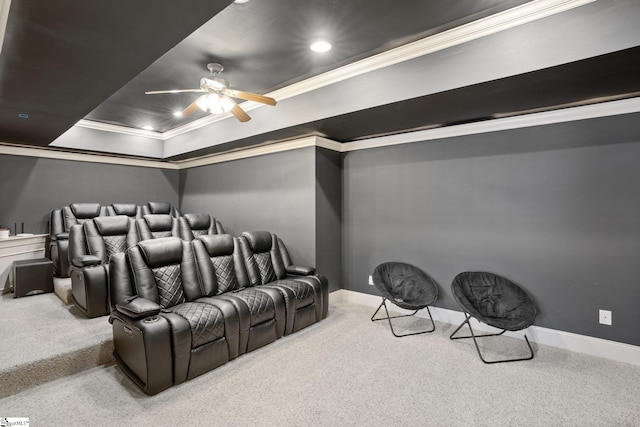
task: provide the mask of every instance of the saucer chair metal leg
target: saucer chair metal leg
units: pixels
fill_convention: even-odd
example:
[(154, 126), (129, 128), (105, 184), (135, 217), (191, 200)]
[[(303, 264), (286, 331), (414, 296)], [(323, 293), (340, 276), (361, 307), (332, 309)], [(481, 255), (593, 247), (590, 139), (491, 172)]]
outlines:
[[(490, 364), (510, 362), (530, 360), (534, 358), (534, 353), (530, 343), (525, 333), (524, 336), (525, 340), (530, 352), (530, 356), (525, 357), (521, 358), (498, 360), (486, 361), (481, 352), (477, 342), (477, 338), (495, 336), (503, 335), (507, 330), (502, 330), (501, 332), (492, 334), (488, 334), (476, 335), (473, 330), (470, 324), (471, 316), (465, 312), (466, 318), (454, 332), (450, 335), (450, 339), (454, 340), (459, 339), (465, 339), (472, 338), (478, 354), (481, 360), (486, 364)], [(470, 329), (471, 335), (467, 336), (463, 336), (453, 337), (466, 323)]]
[[(381, 303), (377, 309), (371, 317), (371, 321), (376, 321), (383, 320), (387, 319), (392, 333), (396, 337), (401, 337), (421, 334), (433, 332), (435, 329), (435, 324), (434, 322), (428, 306), (426, 307), (432, 327), (430, 329), (422, 331), (403, 334), (397, 334), (394, 329), (391, 319), (414, 316), (419, 310), (415, 310), (413, 313), (405, 315), (391, 316), (389, 314), (386, 303), (386, 298), (383, 297)], [(375, 318), (375, 317), (383, 306), (387, 317)]]

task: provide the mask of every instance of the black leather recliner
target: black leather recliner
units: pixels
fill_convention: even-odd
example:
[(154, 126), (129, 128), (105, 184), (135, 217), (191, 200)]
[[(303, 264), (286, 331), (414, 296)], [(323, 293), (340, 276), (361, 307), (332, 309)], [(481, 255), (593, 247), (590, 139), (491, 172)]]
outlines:
[(108, 216), (124, 215), (134, 219), (142, 218), (142, 211), (141, 207), (135, 204), (114, 203), (106, 207), (107, 213)]
[(316, 274), (314, 268), (292, 265), (285, 266), (283, 261), (278, 236), (267, 231), (255, 231), (253, 232), (243, 232), (238, 239), (250, 283), (253, 286), (274, 288), (283, 294), (287, 303), (287, 326), (284, 334), (292, 333), (321, 320), (327, 316), (328, 308), (328, 280), (323, 276)]
[(261, 287), (250, 281), (236, 239), (226, 235), (201, 235), (192, 243), (201, 279), (205, 289), (216, 289), (215, 296), (232, 302), (240, 316), (240, 341), (239, 354), (249, 352), (276, 340), (284, 335), (286, 324), (286, 303), (283, 295), (275, 289)]
[(178, 219), (180, 234), (181, 238), (184, 240), (190, 241), (199, 236), (204, 235), (224, 234), (224, 230), (221, 223), (213, 217), (205, 213), (188, 213)]
[[(207, 236), (218, 239), (210, 243), (207, 251), (200, 240), (187, 242), (175, 237), (161, 238), (139, 242), (125, 254), (112, 255), (110, 265), (110, 279), (112, 312), (110, 318), (113, 325), (115, 359), (126, 374), (146, 393), (153, 394), (210, 370), (245, 352), (269, 343), (283, 335), (285, 320), (285, 306), (282, 296), (273, 290), (260, 291), (244, 287), (243, 268), (240, 257), (233, 255), (233, 239), (229, 236)], [(194, 246), (200, 257), (197, 266), (194, 256)]]
[(157, 214), (165, 214), (170, 215), (176, 218), (181, 216), (180, 211), (167, 202), (149, 202), (141, 207), (142, 211), (142, 215)]
[[(145, 393), (153, 394), (210, 370), (247, 351), (252, 351), (312, 322), (326, 314), (328, 283), (322, 276), (285, 276), (276, 236), (266, 232), (257, 232), (235, 239), (228, 235), (201, 235), (189, 243), (175, 237), (159, 238), (140, 242), (123, 254), (114, 254), (110, 261), (111, 322), (113, 326), (114, 355), (120, 367)], [(270, 283), (269, 265), (287, 278), (278, 280), (275, 273)], [(255, 264), (248, 268), (244, 261)]]
[(137, 243), (138, 239), (133, 220), (126, 216), (112, 216), (98, 217), (72, 227), (69, 234), (69, 253), (70, 263), (69, 274), (71, 278), (72, 290), (72, 300), (76, 307), (86, 316), (90, 318), (109, 314), (108, 265), (110, 257), (116, 253), (122, 253)]
[(167, 214), (148, 214), (136, 220), (136, 225), (139, 241), (157, 238), (170, 237), (180, 237), (177, 219)]
[(61, 209), (56, 209), (51, 212), (49, 224), (49, 233), (50, 237), (49, 248), (49, 256), (53, 263), (53, 271), (55, 277), (65, 278), (68, 277), (69, 262), (68, 247), (69, 231), (73, 225), (80, 224), (96, 217), (106, 215), (106, 209), (98, 203), (74, 203)]

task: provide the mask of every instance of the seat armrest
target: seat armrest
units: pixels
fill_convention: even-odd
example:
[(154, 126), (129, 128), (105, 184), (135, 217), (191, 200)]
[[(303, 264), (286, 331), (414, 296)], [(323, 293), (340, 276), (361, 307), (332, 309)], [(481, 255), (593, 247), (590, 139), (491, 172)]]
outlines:
[(52, 240), (54, 241), (63, 240), (68, 240), (69, 238), (69, 233), (67, 232), (63, 233), (59, 233), (52, 236)]
[(130, 300), (121, 304), (116, 304), (116, 310), (131, 319), (138, 319), (159, 314), (162, 308), (160, 305), (144, 298), (134, 297)]
[(286, 267), (286, 271), (288, 274), (304, 276), (312, 275), (316, 272), (314, 267), (295, 265), (290, 265)]
[(83, 267), (100, 265), (101, 264), (101, 260), (97, 256), (91, 255), (83, 255), (78, 257), (74, 257), (72, 260), (72, 265), (79, 267)]

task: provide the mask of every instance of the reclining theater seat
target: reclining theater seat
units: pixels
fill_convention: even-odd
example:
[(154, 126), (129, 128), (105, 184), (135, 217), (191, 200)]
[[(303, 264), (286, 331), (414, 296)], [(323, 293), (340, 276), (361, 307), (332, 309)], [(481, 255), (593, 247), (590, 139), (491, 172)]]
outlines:
[(110, 321), (113, 327), (114, 355), (122, 370), (147, 394), (155, 394), (171, 386), (192, 378), (216, 367), (238, 356), (239, 352), (240, 326), (237, 310), (231, 301), (215, 296), (217, 288), (204, 286), (198, 277), (191, 242), (185, 242), (175, 236), (144, 241), (128, 250), (126, 254), (117, 254), (111, 257), (110, 265), (111, 311)]
[(124, 215), (134, 219), (137, 219), (142, 217), (141, 207), (134, 204), (128, 204), (114, 203), (106, 207), (107, 213), (108, 216)]
[(287, 326), (285, 330), (285, 335), (299, 330), (314, 323), (318, 322), (327, 316), (328, 308), (328, 280), (323, 276), (315, 274), (314, 268), (290, 265), (286, 268), (283, 262), (278, 237), (267, 231), (255, 231), (253, 232), (243, 232), (238, 240), (242, 255), (246, 266), (249, 283), (260, 288), (273, 288), (282, 293), (287, 304)]
[(170, 215), (176, 218), (181, 216), (180, 211), (167, 202), (149, 202), (141, 207), (142, 215), (155, 214), (165, 214)]
[(130, 247), (136, 244), (138, 240), (133, 220), (126, 216), (112, 216), (98, 217), (72, 227), (69, 234), (69, 253), (70, 263), (69, 274), (71, 278), (72, 290), (72, 299), (76, 307), (86, 316), (90, 318), (109, 314), (108, 287), (108, 265), (109, 259), (113, 254), (124, 252)]
[(139, 241), (157, 238), (170, 237), (180, 237), (177, 219), (167, 214), (148, 214), (136, 220), (136, 225)]
[(69, 266), (68, 257), (68, 245), (69, 231), (73, 225), (80, 224), (90, 219), (100, 216), (106, 216), (106, 209), (97, 203), (74, 203), (61, 209), (57, 209), (52, 211), (50, 216), (49, 229), (50, 238), (49, 249), (50, 258), (53, 262), (54, 276), (64, 278), (68, 277), (68, 270)]
[(179, 228), (181, 237), (184, 240), (190, 241), (201, 235), (205, 235), (224, 234), (224, 230), (221, 223), (211, 216), (204, 213), (188, 213), (178, 219)]
[(194, 240), (192, 244), (200, 276), (207, 294), (230, 301), (239, 313), (240, 319), (240, 354), (251, 351), (270, 343), (283, 336), (286, 325), (286, 304), (283, 295), (277, 290), (264, 287), (254, 287), (249, 281), (236, 240), (231, 235), (203, 235)]

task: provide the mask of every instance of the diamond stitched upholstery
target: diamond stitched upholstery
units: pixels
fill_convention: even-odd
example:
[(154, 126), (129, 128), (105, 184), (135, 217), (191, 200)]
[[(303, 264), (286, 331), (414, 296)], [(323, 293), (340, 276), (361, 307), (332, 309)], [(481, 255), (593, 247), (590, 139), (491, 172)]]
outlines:
[(284, 286), (290, 289), (294, 292), (297, 304), (296, 303), (297, 308), (303, 307), (313, 303), (314, 301), (314, 292), (313, 287), (309, 284), (304, 282), (293, 280), (284, 279), (276, 281), (270, 284)]
[(194, 302), (186, 302), (171, 309), (171, 311), (180, 315), (188, 321), (191, 327), (192, 341), (191, 347), (194, 348), (212, 341), (224, 336), (224, 317), (218, 308), (210, 304)]
[(107, 251), (107, 255), (110, 256), (115, 253), (119, 253), (123, 252), (127, 249), (126, 244), (126, 235), (113, 235), (111, 236), (103, 236), (103, 240)]
[(262, 284), (266, 284), (275, 280), (276, 280), (276, 277), (271, 260), (271, 256), (269, 252), (262, 252), (264, 253), (254, 254), (254, 258), (261, 275)]
[(172, 307), (185, 301), (181, 280), (179, 264), (175, 264), (152, 269), (158, 289), (159, 300), (159, 304), (164, 308)]
[(198, 230), (192, 229), (192, 233), (194, 237), (194, 238), (202, 235), (206, 235), (207, 234), (207, 230)]
[(172, 235), (171, 231), (152, 231), (151, 233), (153, 237), (153, 238), (157, 238), (172, 237)]
[(273, 301), (268, 295), (255, 289), (249, 288), (232, 294), (238, 296), (247, 303), (251, 314), (251, 326), (255, 325), (274, 318), (275, 308)]
[(217, 295), (237, 289), (239, 286), (235, 273), (232, 254), (227, 256), (212, 257), (211, 259), (216, 276), (218, 287)]

